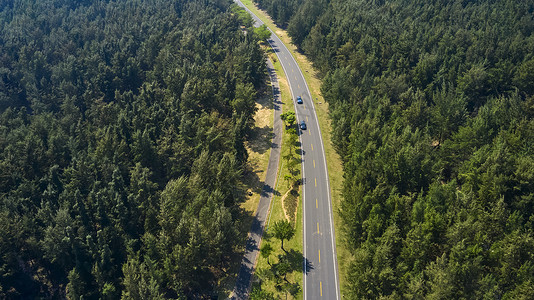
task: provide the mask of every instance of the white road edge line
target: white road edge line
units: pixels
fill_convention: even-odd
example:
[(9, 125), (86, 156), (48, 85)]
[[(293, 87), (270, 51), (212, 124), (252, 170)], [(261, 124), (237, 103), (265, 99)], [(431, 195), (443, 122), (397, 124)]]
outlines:
[[(307, 226), (305, 213), (305, 184), (305, 180), (304, 156), (303, 150), (301, 145), (301, 166), (303, 182), (303, 194), (302, 198), (303, 220), (303, 254), (304, 258), (306, 258), (306, 236), (305, 234)], [(275, 33), (269, 28), (268, 28), (271, 32), (272, 35), (270, 39), (267, 40), (271, 47), (274, 49), (273, 45), (271, 41), (273, 35), (279, 40), (281, 45), (280, 48), (284, 48), (288, 52), (296, 65), (296, 62), (291, 54), (285, 45)], [(297, 108), (295, 100), (294, 102), (295, 97), (293, 89), (289, 79), (287, 79), (290, 90), (292, 99), (291, 100), (294, 106), (295, 114), (297, 119), (297, 123), (301, 122), (297, 113)], [(306, 289), (307, 275), (306, 277), (307, 268), (306, 263), (306, 259), (304, 259), (303, 262), (304, 279), (303, 294), (303, 299), (307, 299)], [(304, 80), (308, 93), (311, 97), (307, 84), (298, 64), (297, 63), (297, 68), (300, 74)], [(280, 59), (280, 55), (276, 54), (279, 58), (279, 62), (283, 69), (287, 77), (288, 75), (287, 71), (284, 65)], [(299, 135), (299, 141), (302, 146), (302, 142), (301, 135)], [(248, 13), (252, 13), (250, 9)], [(337, 284), (337, 277), (336, 279), (336, 286)], [(337, 290), (336, 293), (337, 296)]]
[[(339, 299), (339, 294), (338, 273), (336, 259), (337, 255), (337, 251), (335, 246), (334, 235), (333, 218), (332, 214), (331, 201), (328, 172), (325, 155), (321, 131), (316, 117), (315, 119), (319, 134), (323, 156), (325, 170), (328, 195), (329, 213), (330, 219), (331, 239), (333, 250), (333, 256), (332, 256), (334, 268), (334, 273), (336, 289), (336, 299)], [(302, 72), (298, 64), (291, 53), (285, 45), (271, 29), (267, 26), (272, 35), (276, 36), (280, 41), (282, 46), (286, 49), (297, 66), (300, 73), (304, 81), (307, 91), (310, 96), (313, 110), (316, 112), (309, 88)], [(304, 276), (303, 299), (306, 299), (306, 274), (307, 270), (305, 260), (303, 261), (304, 271), (303, 278)], [(301, 160), (302, 178), (305, 178), (303, 159), (303, 151), (301, 146)], [(306, 236), (303, 232), (303, 254), (306, 259)], [(303, 213), (303, 230), (305, 233), (306, 227), (306, 222), (305, 213)], [(303, 187), (303, 211), (305, 211), (305, 188)], [(250, 14), (256, 16), (242, 3), (243, 6)], [(294, 93), (289, 80), (288, 81), (292, 96)], [(282, 63), (280, 63), (286, 75), (288, 74)], [(269, 38), (268, 42), (274, 50), (274, 48)], [(295, 112), (298, 110), (293, 100)], [(302, 143), (300, 135), (298, 140)], [(263, 24), (263, 21), (256, 19)], [(303, 180), (303, 185), (306, 183)]]
[[(334, 267), (334, 272), (336, 291), (336, 299), (340, 299), (339, 296), (339, 291), (337, 263), (337, 251), (335, 245), (335, 240), (333, 221), (331, 200), (329, 182), (329, 178), (326, 160), (323, 143), (321, 130), (316, 116), (315, 121), (319, 132), (319, 136), (321, 143), (321, 147), (323, 156), (325, 172), (326, 176), (327, 189), (330, 221), (331, 240), (333, 252), (332, 258)], [(310, 95), (312, 107), (314, 112), (316, 112), (314, 105), (312, 96), (309, 90), (307, 82), (302, 72), (300, 67), (298, 67), (299, 72), (304, 80), (305, 85), (309, 95)], [(297, 66), (299, 66), (292, 54), (290, 53), (291, 57)], [(284, 43), (281, 44), (287, 49)], [(305, 295), (304, 293), (304, 299), (306, 299)], [(305, 279), (306, 277), (305, 273), (304, 275)], [(304, 211), (304, 204), (303, 209)], [(305, 291), (305, 285), (304, 288)]]

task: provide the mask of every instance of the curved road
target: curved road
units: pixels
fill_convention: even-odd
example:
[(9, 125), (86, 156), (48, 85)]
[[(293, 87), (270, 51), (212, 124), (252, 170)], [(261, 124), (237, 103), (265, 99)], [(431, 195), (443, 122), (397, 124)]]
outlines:
[[(304, 261), (303, 265), (304, 277), (304, 299), (318, 299), (339, 300), (340, 296), (332, 212), (328, 175), (322, 139), (315, 111), (313, 100), (301, 70), (290, 52), (277, 36), (273, 32), (271, 37), (268, 41), (275, 52), (283, 68), (289, 83), (293, 99), (301, 95), (304, 104), (294, 104), (298, 122), (305, 121), (307, 126), (307, 130), (301, 130), (299, 135), (301, 143), (302, 155), (303, 201), (303, 212), (304, 233), (303, 241)], [(247, 10), (255, 20), (257, 27), (264, 23), (238, 0), (233, 0), (239, 5)]]
[(267, 59), (267, 68), (271, 81), (273, 96), (274, 122), (273, 123), (273, 136), (271, 142), (271, 150), (263, 188), (261, 192), (257, 210), (247, 239), (245, 251), (242, 261), (231, 299), (248, 299), (252, 276), (253, 275), (259, 251), (259, 247), (265, 226), (265, 222), (267, 217), (277, 178), (282, 138), (282, 133), (283, 125), (280, 117), (281, 111), (281, 103), (279, 86), (274, 67), (271, 62)]

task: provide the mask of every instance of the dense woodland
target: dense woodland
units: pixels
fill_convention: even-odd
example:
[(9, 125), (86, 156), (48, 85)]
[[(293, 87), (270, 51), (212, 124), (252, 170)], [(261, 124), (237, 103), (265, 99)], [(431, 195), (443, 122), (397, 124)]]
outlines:
[(344, 244), (352, 254), (350, 263), (339, 263), (346, 271), (346, 297), (352, 299), (533, 299), (534, 290), (534, 1), (486, 0), (288, 0), (287, 14), (279, 12), (285, 0), (257, 0), (281, 26), (285, 26), (301, 50), (310, 57), (323, 76), (322, 94), (329, 104), (334, 144), (343, 161), (344, 171), (343, 198), (340, 211), (342, 222)]
[(243, 198), (242, 177), (248, 160), (244, 145), (252, 125), (256, 92), (265, 80), (264, 56), (253, 33), (242, 29), (240, 17), (230, 9), (231, 1), (221, 0), (16, 0), (0, 2), (0, 299), (62, 298), (82, 299), (119, 299), (204, 298), (212, 296), (220, 278), (227, 275), (230, 259), (244, 244), (245, 233), (237, 231), (244, 214), (238, 207)]

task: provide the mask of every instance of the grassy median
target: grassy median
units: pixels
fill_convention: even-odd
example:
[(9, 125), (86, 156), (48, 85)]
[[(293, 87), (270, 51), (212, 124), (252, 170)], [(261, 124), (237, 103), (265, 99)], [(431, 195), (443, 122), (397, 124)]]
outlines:
[(334, 227), (336, 234), (336, 242), (339, 270), (339, 276), (342, 296), (344, 288), (346, 270), (343, 268), (346, 264), (339, 263), (349, 260), (350, 254), (341, 241), (341, 223), (339, 215), (343, 177), (343, 173), (338, 171), (342, 169), (342, 163), (331, 142), (331, 127), (328, 115), (328, 104), (324, 100), (320, 92), (321, 82), (317, 72), (313, 67), (311, 62), (302, 54), (298, 51), (296, 46), (292, 42), (286, 31), (276, 26), (272, 20), (265, 11), (261, 10), (250, 0), (241, 1), (266, 24), (272, 31), (276, 33), (292, 54), (299, 65), (307, 82), (314, 104), (321, 131), (328, 168), (332, 202), (334, 217)]
[[(284, 254), (282, 250), (280, 241), (271, 236), (272, 230), (269, 230), (275, 222), (286, 219), (288, 212), (283, 210), (282, 197), (287, 194), (290, 189), (290, 187), (284, 179), (284, 176), (290, 174), (282, 158), (289, 151), (286, 147), (282, 147), (277, 183), (275, 189), (275, 194), (272, 199), (270, 212), (266, 226), (266, 230), (267, 234), (262, 241), (262, 245), (267, 242), (271, 244), (274, 250), (270, 257), (270, 262), (273, 263), (278, 260), (278, 256)], [(288, 83), (279, 61), (270, 47), (267, 53), (274, 64), (280, 87), (282, 106), (282, 112), (294, 111), (294, 108)], [(302, 239), (303, 241), (302, 222), (301, 197), (299, 194), (298, 199), (296, 219), (294, 223), (296, 230), (295, 236), (291, 240), (283, 242), (285, 250), (302, 253)], [(272, 293), (279, 298), (285, 298), (286, 294), (275, 289), (274, 284), (271, 280), (263, 280), (262, 289)], [(287, 277), (288, 281), (292, 283), (298, 283), (302, 289), (303, 276), (301, 270), (303, 269), (299, 266), (299, 270), (289, 273)], [(263, 270), (271, 268), (266, 260), (260, 254), (255, 271), (261, 273)], [(282, 139), (282, 145), (287, 144), (287, 134), (283, 134)], [(258, 286), (261, 276), (255, 276), (255, 282), (254, 286)], [(302, 299), (302, 292), (296, 296), (296, 299)], [(296, 176), (300, 179), (300, 167)], [(292, 298), (288, 293), (288, 300)]]

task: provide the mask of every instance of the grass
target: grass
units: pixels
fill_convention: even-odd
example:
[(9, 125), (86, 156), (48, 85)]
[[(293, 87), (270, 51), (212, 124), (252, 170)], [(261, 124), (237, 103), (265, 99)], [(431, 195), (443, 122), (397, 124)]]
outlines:
[[(254, 117), (255, 123), (255, 127), (252, 131), (251, 138), (245, 144), (248, 154), (248, 162), (249, 168), (246, 172), (245, 179), (245, 184), (247, 188), (247, 192), (252, 192), (253, 196), (248, 196), (246, 201), (240, 207), (254, 214), (259, 203), (260, 193), (265, 179), (268, 162), (270, 157), (273, 122), (272, 95), (268, 94), (260, 97), (257, 102), (256, 107), (258, 109)], [(269, 88), (266, 94), (271, 92), (270, 85)]]
[[(250, 0), (242, 0), (246, 7), (259, 17), (272, 31), (276, 33), (292, 54), (299, 65), (307, 82), (314, 104), (321, 131), (328, 168), (330, 188), (334, 218), (334, 227), (336, 234), (336, 247), (338, 259), (340, 285), (342, 296), (346, 280), (345, 277), (346, 271), (345, 267), (349, 264), (340, 264), (339, 262), (345, 262), (349, 261), (351, 256), (348, 250), (341, 241), (341, 222), (339, 214), (341, 198), (341, 192), (343, 180), (343, 173), (338, 171), (342, 169), (342, 162), (331, 142), (331, 126), (328, 114), (328, 104), (325, 103), (320, 91), (321, 82), (317, 72), (313, 67), (311, 62), (305, 56), (298, 52), (297, 48), (292, 42), (286, 31), (276, 26), (267, 13), (261, 10)], [(296, 222), (300, 222), (301, 219)]]
[[(268, 233), (270, 225), (279, 220), (285, 219), (284, 209), (282, 205), (281, 198), (289, 189), (283, 179), (285, 175), (290, 173), (284, 165), (283, 159), (280, 159), (280, 164), (277, 183), (275, 188), (276, 192), (272, 200), (270, 214), (266, 226), (266, 230)], [(290, 111), (294, 111), (294, 109), (288, 83), (278, 59), (274, 60), (274, 52), (270, 48), (267, 52), (274, 64), (280, 87), (281, 97), (283, 103), (282, 107), (283, 112)], [(288, 251), (294, 250), (302, 254), (303, 242), (302, 213), (301, 209), (297, 209), (296, 223), (296, 235), (290, 240), (284, 242), (284, 248)], [(283, 254), (280, 241), (271, 237), (267, 234), (262, 241), (262, 243), (269, 242), (275, 250), (271, 256), (270, 260), (272, 262), (277, 260), (278, 255)], [(294, 283), (296, 282), (300, 284), (302, 289), (303, 275), (299, 270), (298, 272), (293, 272), (287, 276), (288, 280)], [(269, 285), (269, 282), (265, 282), (261, 288), (274, 293), (279, 298), (284, 298), (285, 294), (278, 293), (275, 289), (273, 285)], [(269, 268), (268, 261), (259, 255), (256, 270)], [(287, 153), (288, 149), (283, 148), (281, 152), (281, 158)], [(286, 144), (287, 135), (284, 134), (282, 144)], [(295, 298), (302, 299), (302, 292)], [(298, 199), (299, 203), (301, 198), (299, 195)], [(296, 176), (300, 178), (300, 174)]]
[[(270, 82), (267, 82), (266, 89), (259, 94), (256, 105), (257, 110), (254, 116), (255, 124), (249, 139), (245, 144), (248, 154), (248, 163), (243, 182), (247, 192), (245, 200), (240, 206), (246, 216), (239, 225), (238, 231), (244, 233), (245, 238), (251, 226), (253, 218), (256, 212), (260, 197), (260, 193), (265, 179), (270, 153), (270, 149), (272, 136), (273, 120), (274, 116), (272, 100), (272, 91)], [(234, 287), (236, 278), (241, 264), (242, 254), (238, 254), (233, 258), (230, 269), (219, 284), (219, 291), (218, 295), (220, 299), (226, 299)], [(249, 192), (253, 192), (250, 197)]]

